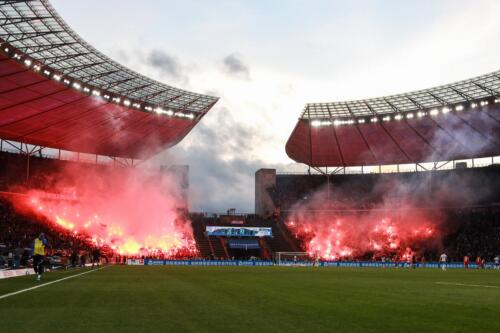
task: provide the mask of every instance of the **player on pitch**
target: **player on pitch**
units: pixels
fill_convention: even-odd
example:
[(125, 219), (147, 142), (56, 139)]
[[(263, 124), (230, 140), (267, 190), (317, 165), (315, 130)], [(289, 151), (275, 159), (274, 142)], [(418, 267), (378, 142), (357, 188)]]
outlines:
[(446, 267), (448, 258), (446, 254), (444, 253), (442, 253), (439, 260), (441, 268), (444, 271), (446, 271)]

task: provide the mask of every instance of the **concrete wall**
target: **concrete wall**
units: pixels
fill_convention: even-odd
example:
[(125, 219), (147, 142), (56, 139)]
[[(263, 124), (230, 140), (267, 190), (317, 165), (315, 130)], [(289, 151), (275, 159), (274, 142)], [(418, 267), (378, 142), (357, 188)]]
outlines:
[(273, 202), (267, 191), (267, 188), (274, 187), (276, 186), (276, 169), (259, 169), (255, 174), (255, 214), (262, 216), (266, 216), (270, 214), (274, 213), (276, 207)]

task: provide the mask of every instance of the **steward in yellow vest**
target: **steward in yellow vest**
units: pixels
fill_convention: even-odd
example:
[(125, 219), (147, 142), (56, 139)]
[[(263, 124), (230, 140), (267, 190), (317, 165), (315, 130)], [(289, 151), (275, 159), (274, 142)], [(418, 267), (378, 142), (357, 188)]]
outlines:
[(43, 233), (41, 233), (38, 238), (34, 239), (32, 248), (33, 256), (33, 266), (34, 270), (37, 275), (37, 281), (39, 281), (44, 271), (45, 249), (48, 243)]

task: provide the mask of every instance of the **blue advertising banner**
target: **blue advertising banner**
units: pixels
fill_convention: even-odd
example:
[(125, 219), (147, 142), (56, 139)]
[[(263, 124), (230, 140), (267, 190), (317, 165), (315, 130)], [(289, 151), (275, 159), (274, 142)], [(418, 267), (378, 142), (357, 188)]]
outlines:
[[(156, 265), (183, 266), (273, 266), (276, 264), (272, 261), (268, 260), (244, 261), (246, 260), (175, 260), (141, 259), (134, 261), (134, 265), (142, 265), (152, 266)], [(359, 262), (349, 261), (327, 261), (318, 263), (320, 267), (365, 267), (390, 268), (407, 268), (411, 266), (405, 262), (400, 263), (388, 262), (381, 262), (363, 261)], [(314, 261), (299, 261), (295, 262), (291, 261), (281, 261), (280, 265), (285, 266), (314, 266)], [(415, 264), (417, 268), (441, 268), (440, 263), (436, 262), (429, 262), (424, 266), (420, 263)], [(464, 268), (463, 263), (459, 262), (446, 263), (446, 269), (451, 269)], [(494, 268), (493, 263), (486, 263), (485, 268), (490, 269)], [(469, 264), (469, 269), (477, 269), (476, 264)]]
[(232, 260), (164, 260), (148, 259), (144, 259), (144, 265), (164, 265), (187, 266), (273, 266), (275, 262), (271, 261), (254, 261)]
[[(397, 262), (399, 263), (391, 262), (380, 262), (364, 261), (356, 262), (348, 261), (344, 262), (340, 261), (329, 261), (325, 262), (320, 262), (320, 266), (325, 267), (391, 267), (395, 268), (399, 267), (402, 268), (409, 267), (412, 265), (405, 262)], [(437, 262), (429, 262), (424, 265), (420, 262), (415, 264), (417, 268), (441, 268), (441, 264)], [(464, 268), (463, 262), (450, 262), (446, 264), (446, 268)], [(469, 264), (469, 269), (477, 269), (477, 266), (474, 264)], [(493, 268), (493, 264), (489, 263), (485, 265), (485, 268)]]

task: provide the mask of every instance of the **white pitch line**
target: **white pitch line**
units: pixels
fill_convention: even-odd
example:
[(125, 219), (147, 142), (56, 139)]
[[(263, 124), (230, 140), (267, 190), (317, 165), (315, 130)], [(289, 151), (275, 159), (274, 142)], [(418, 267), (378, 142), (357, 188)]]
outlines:
[(500, 286), (483, 285), (473, 284), (454, 283), (451, 282), (435, 282), (436, 284), (445, 285), (454, 285), (459, 286), (476, 287), (491, 288), (500, 289)]
[(97, 271), (106, 267), (108, 266), (104, 266), (102, 267), (97, 269), (93, 269), (88, 271), (73, 275), (56, 280), (31, 287), (14, 292), (6, 294), (0, 296), (0, 299), (2, 299), (19, 294), (32, 290), (39, 288), (59, 282), (76, 277), (93, 272)]

